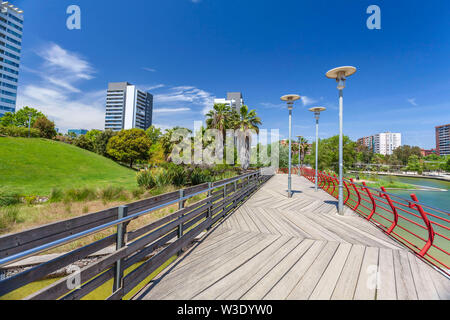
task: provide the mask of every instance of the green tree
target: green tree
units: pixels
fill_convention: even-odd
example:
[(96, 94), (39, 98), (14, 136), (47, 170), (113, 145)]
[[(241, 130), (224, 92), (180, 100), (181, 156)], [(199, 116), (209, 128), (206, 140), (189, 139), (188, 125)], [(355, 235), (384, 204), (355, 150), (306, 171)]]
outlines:
[[(226, 130), (233, 128), (235, 122), (238, 118), (237, 113), (233, 111), (229, 105), (225, 104), (215, 104), (212, 109), (206, 115), (206, 121), (207, 129), (214, 129), (218, 130), (220, 135), (219, 138), (222, 142), (222, 146), (225, 146)], [(221, 151), (225, 159), (224, 149), (220, 150), (216, 150), (219, 154)]]
[[(319, 170), (330, 169), (335, 172), (339, 172), (339, 136), (337, 135), (330, 138), (321, 140), (319, 142)], [(343, 145), (343, 152), (344, 168), (348, 168), (353, 167), (356, 160), (356, 143), (350, 140), (349, 136), (344, 136)], [(316, 151), (315, 143), (313, 143), (311, 155), (309, 158), (309, 162), (315, 167), (315, 149)]]
[(141, 160), (143, 161), (148, 160), (151, 145), (151, 141), (143, 130), (139, 129), (132, 129), (128, 130), (122, 130), (116, 135), (111, 138), (107, 146), (107, 153), (114, 159), (121, 162), (128, 163), (131, 169), (135, 162)]
[(423, 171), (423, 168), (419, 158), (417, 155), (414, 154), (409, 157), (407, 167), (406, 169), (409, 171), (412, 171), (420, 173)]
[(152, 144), (157, 143), (160, 138), (161, 138), (162, 134), (162, 133), (161, 129), (157, 128), (156, 127), (152, 125), (146, 131), (146, 133), (150, 140)]
[(89, 131), (88, 131), (86, 135), (85, 135), (87, 139), (91, 141), (94, 144), (97, 138), (102, 132), (101, 130), (94, 129)]
[(43, 113), (35, 109), (34, 109), (27, 106), (14, 113), (7, 112), (0, 120), (0, 124), (4, 126), (9, 126), (28, 127), (29, 123), (30, 116), (31, 114), (31, 128), (37, 119), (41, 117), (47, 117)]
[(421, 148), (416, 146), (413, 147), (408, 145), (404, 145), (394, 150), (393, 153), (396, 157), (402, 164), (406, 166), (408, 163), (410, 156), (415, 155), (420, 159), (422, 157)]
[(252, 140), (252, 136), (249, 131), (253, 131), (259, 134), (259, 127), (262, 123), (261, 118), (257, 116), (255, 109), (249, 110), (248, 106), (244, 105), (240, 109), (239, 117), (234, 121), (233, 125), (237, 132), (239, 144), (239, 154), (240, 158), (241, 166), (244, 170), (248, 169), (250, 162), (250, 151)]
[(33, 125), (33, 128), (38, 129), (40, 132), (41, 137), (48, 139), (53, 139), (56, 135), (57, 133), (55, 129), (55, 124), (44, 116), (39, 116), (35, 121)]
[(94, 144), (92, 140), (87, 138), (87, 136), (85, 135), (81, 135), (75, 139), (74, 140), (73, 144), (78, 147), (89, 151), (94, 151)]
[(109, 140), (117, 134), (113, 131), (108, 129), (102, 132), (95, 136), (95, 139), (93, 143), (93, 150), (98, 154), (106, 157), (110, 155), (107, 152), (107, 147)]

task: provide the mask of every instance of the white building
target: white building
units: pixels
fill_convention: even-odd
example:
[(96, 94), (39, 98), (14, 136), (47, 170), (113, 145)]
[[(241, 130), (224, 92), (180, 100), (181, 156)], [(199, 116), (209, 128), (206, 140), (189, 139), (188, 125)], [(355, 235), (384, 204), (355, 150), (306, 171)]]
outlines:
[(0, 5), (0, 118), (7, 112), (15, 112), (20, 60), (22, 43), (23, 21), (23, 11), (11, 4), (7, 1), (3, 1)]
[(402, 137), (401, 133), (397, 133), (385, 132), (386, 133), (381, 133), (374, 135), (374, 153), (376, 153), (386, 155), (392, 155), (394, 150), (402, 145)]
[(229, 92), (226, 99), (224, 98), (214, 99), (214, 104), (225, 104), (230, 106), (234, 109), (238, 111), (240, 110), (241, 106), (245, 105), (244, 104), (242, 93), (238, 92)]
[(150, 93), (141, 91), (134, 86), (127, 82), (117, 82), (115, 83), (109, 83), (108, 87), (107, 96), (105, 122), (105, 130), (109, 129), (115, 131), (119, 131), (125, 129), (139, 128), (145, 130), (152, 125), (153, 101), (153, 97)]

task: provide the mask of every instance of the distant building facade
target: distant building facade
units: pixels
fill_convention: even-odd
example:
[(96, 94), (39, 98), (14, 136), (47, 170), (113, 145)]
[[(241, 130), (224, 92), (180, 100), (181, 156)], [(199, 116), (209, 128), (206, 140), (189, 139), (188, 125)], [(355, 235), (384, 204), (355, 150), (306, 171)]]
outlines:
[(423, 157), (428, 156), (434, 154), (438, 155), (437, 154), (437, 150), (435, 149), (431, 149), (427, 150), (425, 149), (421, 149), (421, 152), (422, 156), (425, 156)]
[(436, 129), (436, 146), (437, 154), (441, 156), (446, 155), (450, 155), (450, 123), (445, 125), (438, 126), (434, 129)]
[(137, 89), (136, 86), (126, 82), (115, 82), (108, 85), (105, 120), (105, 130), (109, 129), (115, 131), (119, 131), (125, 129), (139, 128), (145, 130), (149, 128), (152, 124), (153, 108), (153, 95), (149, 93)]
[(378, 154), (387, 155), (392, 155), (394, 150), (402, 145), (402, 137), (401, 133), (397, 133), (385, 132), (386, 133), (381, 133), (366, 137), (358, 139), (358, 143), (362, 145), (366, 145), (369, 149), (371, 151)]
[(86, 135), (88, 132), (88, 130), (84, 129), (69, 129), (68, 132), (68, 134), (74, 134), (78, 136), (82, 135)]
[(214, 99), (214, 104), (225, 104), (231, 106), (234, 110), (239, 111), (241, 107), (245, 104), (244, 101), (243, 96), (241, 92), (228, 92), (227, 94), (227, 98), (224, 98)]
[(7, 1), (3, 1), (0, 5), (0, 118), (7, 112), (15, 112), (16, 108), (16, 101), (19, 76), (19, 69), (22, 44), (23, 20), (24, 22), (23, 11), (11, 4)]

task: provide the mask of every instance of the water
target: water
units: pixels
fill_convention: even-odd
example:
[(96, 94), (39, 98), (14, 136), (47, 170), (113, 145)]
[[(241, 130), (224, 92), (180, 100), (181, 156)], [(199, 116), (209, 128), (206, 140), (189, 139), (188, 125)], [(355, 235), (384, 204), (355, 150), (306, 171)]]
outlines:
[[(450, 182), (441, 180), (421, 178), (406, 177), (392, 176), (392, 179), (395, 181), (421, 186), (431, 187), (446, 190), (444, 191), (422, 191), (392, 190), (388, 190), (388, 192), (401, 196), (408, 199), (411, 199), (410, 194), (414, 193), (418, 198), (419, 202), (437, 208), (445, 210), (450, 212)], [(386, 179), (388, 178), (380, 175), (378, 179)]]

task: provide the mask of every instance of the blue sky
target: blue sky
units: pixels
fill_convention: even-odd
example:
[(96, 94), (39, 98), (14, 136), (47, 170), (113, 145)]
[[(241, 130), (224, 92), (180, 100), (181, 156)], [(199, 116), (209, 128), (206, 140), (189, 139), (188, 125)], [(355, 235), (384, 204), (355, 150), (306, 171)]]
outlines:
[[(128, 81), (155, 94), (154, 123), (164, 128), (178, 125), (193, 127), (193, 120), (203, 120), (204, 111), (210, 107), (214, 97), (224, 98), (227, 91), (242, 91), (247, 105), (258, 110), (266, 129), (279, 128), (283, 138), (287, 136), (287, 110), (278, 97), (284, 94), (296, 93), (305, 97), (294, 109), (294, 134), (311, 137), (315, 134), (313, 116), (307, 109), (318, 104), (328, 108), (321, 118), (321, 137), (328, 137), (338, 133), (338, 94), (335, 82), (324, 77), (326, 71), (339, 65), (355, 65), (359, 71), (347, 81), (345, 92), (345, 133), (353, 139), (383, 131), (402, 132), (404, 143), (430, 148), (435, 146), (434, 126), (450, 123), (450, 18), (450, 2), (441, 0), (415, 1), (348, 0), (344, 1), (317, 0), (313, 1), (179, 0), (137, 0), (133, 2), (96, 0), (41, 0), (10, 1), (25, 11), (25, 19), (18, 107), (28, 105), (42, 110), (50, 116), (63, 131), (69, 128), (103, 128), (107, 82), (112, 81)], [(81, 7), (81, 30), (67, 30), (66, 25), (66, 9), (71, 3)], [(381, 30), (370, 30), (366, 27), (367, 7), (376, 3), (381, 9)]]

